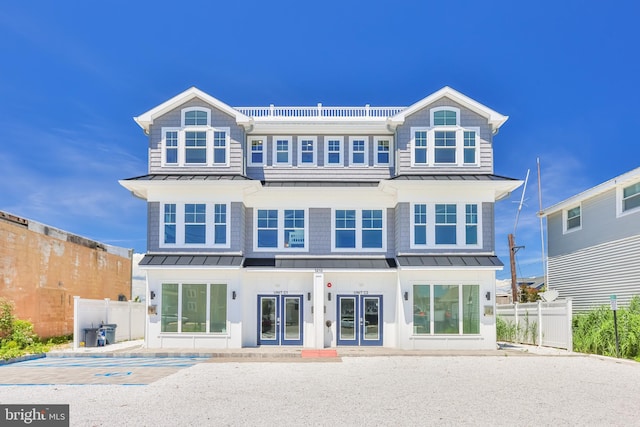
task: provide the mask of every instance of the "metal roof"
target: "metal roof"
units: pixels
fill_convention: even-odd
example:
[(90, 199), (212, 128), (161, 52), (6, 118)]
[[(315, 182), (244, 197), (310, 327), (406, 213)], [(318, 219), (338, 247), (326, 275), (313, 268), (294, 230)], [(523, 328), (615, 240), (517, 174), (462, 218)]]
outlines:
[(244, 267), (266, 267), (286, 269), (314, 269), (318, 268), (329, 269), (393, 269), (397, 267), (395, 259), (391, 258), (342, 259), (312, 258), (247, 258), (244, 263)]
[(434, 256), (401, 256), (397, 257), (398, 264), (402, 267), (503, 267), (503, 263), (495, 256), (490, 255), (484, 256), (478, 256), (464, 255), (460, 256), (452, 255), (438, 255)]
[(392, 180), (428, 181), (517, 181), (517, 179), (491, 174), (407, 174), (403, 175), (399, 175), (389, 179)]
[(139, 263), (140, 266), (192, 266), (215, 267), (240, 267), (242, 264), (243, 256), (217, 255), (152, 255), (146, 254)]
[(263, 186), (268, 187), (378, 187), (379, 180), (376, 181), (368, 181), (370, 182), (356, 181), (267, 181), (263, 182)]
[(243, 175), (233, 174), (148, 174), (141, 176), (125, 179), (127, 181), (131, 181), (135, 180), (142, 181), (209, 181), (232, 180), (253, 180)]

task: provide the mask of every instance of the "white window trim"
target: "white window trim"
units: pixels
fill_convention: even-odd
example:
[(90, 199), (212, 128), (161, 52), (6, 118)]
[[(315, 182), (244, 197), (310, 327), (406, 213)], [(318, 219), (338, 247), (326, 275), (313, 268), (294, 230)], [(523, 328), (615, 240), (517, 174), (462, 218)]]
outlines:
[(460, 109), (455, 107), (445, 106), (441, 106), (439, 107), (435, 107), (430, 110), (430, 121), (431, 127), (439, 127), (437, 128), (444, 127), (453, 126), (455, 125), (435, 125), (434, 116), (436, 112), (447, 110), (456, 112), (456, 122), (455, 126), (460, 127)]
[[(571, 233), (582, 229), (583, 221), (583, 213), (582, 204), (571, 206), (571, 207), (563, 210), (562, 212), (563, 230), (563, 234)], [(572, 228), (568, 229), (568, 212), (576, 207), (580, 208), (580, 226)]]
[(638, 182), (630, 182), (623, 185), (616, 187), (616, 207), (617, 217), (621, 217), (632, 214), (640, 212), (640, 207), (638, 207), (625, 211), (624, 212), (623, 208), (624, 188), (626, 188), (637, 183)]
[[(181, 110), (181, 127), (184, 128), (200, 127), (202, 126), (211, 127), (211, 110), (207, 108), (203, 107), (189, 107)], [(207, 113), (207, 121), (206, 125), (186, 125), (185, 123), (186, 113), (191, 111), (203, 111)]]
[[(482, 248), (483, 242), (482, 202), (412, 202), (410, 205), (410, 249), (417, 249), (478, 249)], [(452, 204), (456, 205), (456, 244), (436, 244), (435, 240), (436, 232), (436, 205), (440, 204)], [(415, 225), (415, 205), (422, 205), (426, 205), (427, 213), (427, 244), (423, 245), (415, 244), (415, 234), (414, 229)], [(477, 244), (466, 244), (466, 205), (477, 205), (477, 214), (478, 218), (477, 227)]]
[[(472, 166), (478, 166), (480, 155), (480, 128), (475, 127), (436, 126), (438, 127), (411, 127), (411, 139), (409, 144), (409, 148), (411, 153), (411, 167), (434, 167), (438, 168)], [(435, 131), (453, 131), (456, 135), (456, 143), (455, 150), (456, 162), (452, 163), (435, 163)], [(464, 163), (464, 131), (474, 131), (476, 135), (475, 159), (476, 163)], [(427, 132), (427, 145), (426, 149), (427, 163), (416, 163), (415, 158), (415, 133), (422, 131)]]
[[(177, 127), (164, 127), (161, 129), (162, 137), (160, 145), (161, 147), (161, 162), (162, 166), (180, 166), (184, 161), (184, 154), (180, 146), (181, 132), (182, 129)], [(177, 132), (178, 140), (178, 144), (176, 148), (177, 152), (177, 163), (167, 163), (166, 158), (166, 152), (167, 148), (166, 141), (166, 136), (167, 132)]]
[[(266, 165), (267, 149), (268, 144), (267, 143), (267, 136), (249, 136), (247, 139), (247, 165), (251, 167), (260, 167)], [(252, 142), (258, 140), (262, 141), (262, 162), (252, 162), (252, 156), (253, 153), (252, 148)]]
[[(330, 167), (328, 168), (337, 167), (343, 167), (344, 163), (344, 153), (345, 149), (344, 144), (344, 138), (341, 136), (333, 136), (329, 137), (325, 136), (324, 139), (324, 167)], [(338, 141), (340, 149), (339, 153), (339, 164), (329, 164), (328, 160), (329, 158), (329, 154), (328, 145), (329, 141)]]
[[(160, 145), (161, 153), (161, 165), (170, 167), (175, 166), (190, 168), (196, 167), (209, 167), (214, 168), (229, 167), (230, 163), (230, 146), (231, 140), (229, 127), (217, 127), (189, 126), (184, 128), (166, 127), (161, 129), (162, 137)], [(186, 163), (186, 132), (206, 132), (206, 163)], [(166, 132), (171, 131), (178, 131), (178, 163), (166, 164)], [(214, 131), (225, 132), (225, 163), (213, 163), (214, 159)]]
[[(160, 298), (159, 304), (162, 308), (162, 290), (163, 284), (174, 284), (178, 285), (178, 296), (177, 313), (178, 319), (182, 319), (183, 289), (183, 285), (206, 285), (206, 300), (205, 311), (206, 309), (205, 319), (206, 327), (205, 332), (182, 332), (182, 322), (177, 322), (177, 332), (159, 332), (163, 336), (173, 336), (177, 335), (186, 336), (195, 336), (212, 335), (222, 337), (230, 335), (229, 307), (231, 294), (228, 283), (210, 282), (204, 283), (199, 281), (179, 282), (173, 282), (165, 281), (160, 283), (159, 292)], [(211, 286), (222, 285), (226, 286), (226, 312), (225, 316), (226, 332), (210, 332), (211, 320)]]
[[(272, 166), (275, 167), (292, 166), (292, 136), (272, 136)], [(288, 157), (288, 162), (277, 162), (277, 140), (286, 140), (288, 143), (288, 151), (287, 149)]]
[[(348, 166), (351, 167), (361, 168), (364, 167), (369, 167), (369, 136), (349, 136), (349, 159)], [(353, 154), (355, 153), (353, 149), (353, 143), (356, 141), (364, 141), (364, 163), (353, 163)]]
[[(332, 208), (331, 221), (331, 248), (332, 252), (375, 252), (382, 253), (387, 251), (387, 212), (386, 208)], [(335, 240), (336, 230), (335, 222), (336, 218), (336, 210), (356, 210), (356, 225), (355, 229), (356, 233), (356, 248), (336, 248), (336, 238)], [(382, 210), (382, 248), (362, 248), (362, 234), (363, 230), (362, 225), (362, 210)]]
[[(204, 203), (200, 201), (189, 201), (185, 202), (160, 202), (160, 209), (159, 248), (192, 248), (196, 247), (207, 248), (230, 248), (230, 220), (231, 214), (230, 207), (230, 203), (224, 202), (220, 202)], [(195, 243), (185, 243), (185, 204), (206, 204), (205, 231), (205, 244)], [(164, 206), (168, 204), (176, 204), (176, 243), (172, 244), (164, 243)], [(216, 204), (222, 204), (226, 205), (226, 244), (214, 244), (215, 237), (214, 230), (214, 216)]]
[[(374, 136), (374, 166), (389, 167), (393, 165), (393, 154), (394, 150), (393, 137)], [(379, 147), (378, 144), (379, 141), (389, 141), (389, 159), (388, 163), (380, 163), (378, 160)]]
[[(317, 150), (318, 152), (317, 143), (317, 136), (297, 136), (297, 153), (298, 151), (297, 160), (297, 167), (313, 167), (317, 166)], [(312, 150), (313, 161), (310, 163), (302, 163), (302, 141), (313, 141), (313, 152)]]
[[(308, 208), (296, 208), (290, 207), (288, 208), (280, 208), (276, 209), (268, 208), (254, 208), (253, 229), (253, 248), (254, 252), (309, 252), (309, 215)], [(278, 213), (277, 237), (278, 245), (276, 248), (264, 248), (258, 247), (258, 210), (276, 210)], [(298, 248), (285, 247), (284, 236), (285, 229), (284, 225), (285, 217), (284, 212), (287, 210), (304, 210), (304, 247)]]

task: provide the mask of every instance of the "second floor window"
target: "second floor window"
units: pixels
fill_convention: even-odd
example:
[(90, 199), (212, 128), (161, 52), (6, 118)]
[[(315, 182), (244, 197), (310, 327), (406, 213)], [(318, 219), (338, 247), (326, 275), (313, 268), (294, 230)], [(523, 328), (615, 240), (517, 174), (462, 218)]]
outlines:
[(306, 250), (306, 223), (305, 219), (307, 213), (305, 209), (257, 209), (255, 227), (255, 250), (260, 251), (267, 251)]
[(478, 244), (478, 211), (477, 213), (478, 206), (474, 204), (467, 204), (465, 207), (465, 243), (468, 245), (474, 245)]
[(261, 209), (257, 211), (258, 215), (257, 222), (257, 248), (278, 248), (278, 210), (269, 210)]
[(391, 147), (391, 139), (378, 137), (374, 138), (374, 142), (376, 150), (375, 153), (375, 165), (380, 166), (387, 166), (391, 165), (392, 160), (391, 159), (392, 148)]
[(414, 234), (413, 241), (415, 245), (427, 245), (427, 209), (426, 204), (414, 204), (414, 227), (413, 225)]
[(480, 204), (458, 204), (435, 204), (417, 203), (412, 205), (410, 229), (411, 248), (436, 248), (442, 246), (462, 246), (477, 247), (482, 240)]
[(435, 232), (435, 240), (436, 244), (456, 244), (456, 225), (457, 219), (456, 208), (456, 204), (436, 204), (435, 209), (436, 209)]
[(623, 189), (622, 208), (623, 212), (626, 212), (636, 208), (640, 207), (640, 183), (637, 183), (624, 188)]
[(335, 138), (327, 137), (325, 145), (325, 166), (342, 166), (343, 163), (342, 158), (342, 138)]
[(250, 139), (250, 150), (248, 162), (249, 166), (260, 166), (264, 165), (265, 161), (265, 152), (264, 150), (266, 138), (261, 137), (258, 137)]
[(229, 247), (229, 222), (228, 205), (224, 203), (188, 203), (184, 204), (166, 203), (161, 206), (160, 247), (180, 247), (198, 245), (204, 247)]
[(351, 137), (350, 142), (351, 152), (350, 165), (360, 166), (364, 166), (368, 165), (368, 142), (366, 138), (356, 137)]
[(337, 209), (334, 211), (333, 250), (356, 250), (360, 249), (375, 250), (385, 250), (384, 225), (385, 221), (382, 209), (366, 210), (344, 209)]
[(299, 137), (299, 145), (298, 166), (316, 166), (316, 137)]
[(456, 163), (456, 131), (435, 131), (435, 163)]
[(274, 137), (273, 148), (273, 165), (291, 165), (291, 138), (279, 137)]
[(207, 136), (205, 131), (187, 131), (185, 134), (185, 163), (190, 164), (207, 164)]

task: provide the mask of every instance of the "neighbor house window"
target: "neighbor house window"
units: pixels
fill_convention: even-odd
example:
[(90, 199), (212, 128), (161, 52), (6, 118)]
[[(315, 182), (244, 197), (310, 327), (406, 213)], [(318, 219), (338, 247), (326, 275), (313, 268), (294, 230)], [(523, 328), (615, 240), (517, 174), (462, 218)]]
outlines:
[(291, 165), (291, 137), (274, 137), (273, 150), (273, 165)]
[(387, 138), (381, 138), (377, 137), (379, 138), (374, 138), (375, 150), (376, 148), (375, 157), (375, 165), (383, 166), (387, 166), (391, 164), (391, 140)]
[(343, 142), (342, 138), (334, 137), (327, 137), (325, 140), (325, 166), (343, 166), (342, 150)]
[(164, 238), (163, 240), (165, 244), (176, 244), (176, 222), (177, 218), (176, 213), (176, 204), (164, 204)]
[(316, 137), (298, 137), (299, 144), (298, 165), (301, 166), (316, 166)]
[[(161, 318), (161, 332), (168, 333), (201, 334), (206, 333), (227, 333), (227, 284), (177, 283), (164, 283), (161, 289), (161, 295), (162, 301), (160, 314)], [(207, 314), (209, 319), (207, 322)]]
[(251, 138), (250, 141), (249, 166), (260, 166), (264, 165), (264, 161), (266, 141), (266, 137), (257, 137), (255, 138)]
[(468, 245), (478, 245), (478, 205), (474, 204), (467, 204), (465, 207), (465, 243)]
[(569, 209), (565, 212), (566, 221), (565, 226), (565, 231), (569, 231), (576, 230), (581, 228), (581, 208), (582, 207), (579, 206)]
[(185, 204), (185, 217), (184, 221), (185, 225), (185, 244), (204, 244), (206, 241), (206, 204)]
[(364, 166), (368, 165), (368, 142), (366, 138), (362, 137), (350, 137), (350, 146), (351, 152), (350, 165), (359, 166)]
[(477, 335), (480, 331), (480, 314), (479, 299), (480, 287), (476, 285), (413, 285), (413, 335)]
[(640, 182), (623, 188), (622, 193), (622, 211), (626, 212), (640, 207)]
[(456, 244), (457, 222), (456, 218), (457, 216), (456, 204), (435, 204), (435, 244)]
[(333, 249), (353, 249), (384, 250), (386, 245), (384, 235), (385, 221), (383, 209), (375, 209), (373, 210), (334, 210)]
[(178, 130), (166, 130), (164, 138), (165, 144), (165, 164), (178, 164)]

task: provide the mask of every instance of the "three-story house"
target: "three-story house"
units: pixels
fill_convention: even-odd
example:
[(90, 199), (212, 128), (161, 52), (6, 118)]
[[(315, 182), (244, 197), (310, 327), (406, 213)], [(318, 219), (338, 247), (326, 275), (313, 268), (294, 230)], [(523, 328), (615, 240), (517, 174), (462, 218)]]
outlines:
[(135, 118), (149, 139), (149, 174), (119, 182), (148, 203), (148, 250), (140, 265), (147, 273), (149, 310), (146, 341), (149, 347), (237, 348), (260, 345), (292, 345), (314, 348), (342, 346), (380, 346), (409, 349), (495, 349), (495, 272), (503, 267), (494, 250), (494, 204), (521, 185), (521, 181), (494, 175), (493, 137), (508, 118), (446, 86), (409, 107), (275, 107), (231, 107), (194, 87)]

